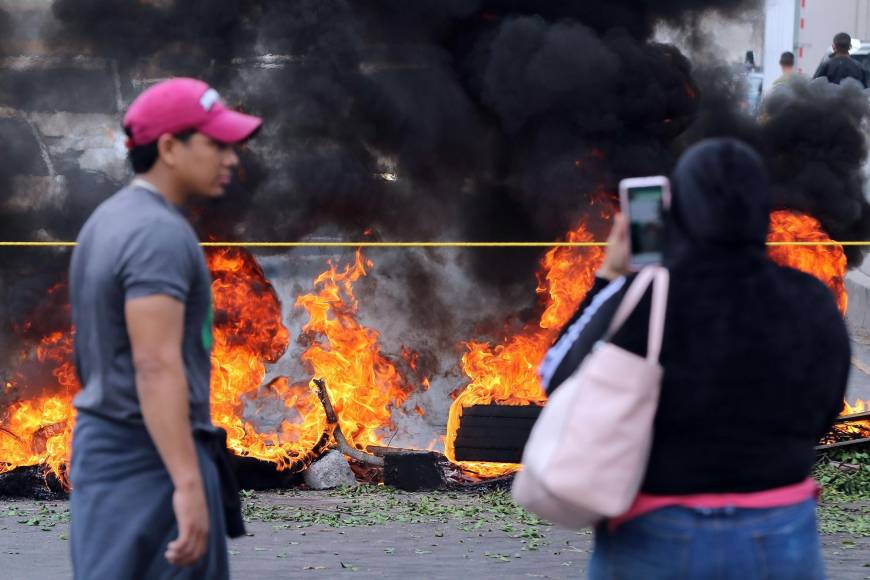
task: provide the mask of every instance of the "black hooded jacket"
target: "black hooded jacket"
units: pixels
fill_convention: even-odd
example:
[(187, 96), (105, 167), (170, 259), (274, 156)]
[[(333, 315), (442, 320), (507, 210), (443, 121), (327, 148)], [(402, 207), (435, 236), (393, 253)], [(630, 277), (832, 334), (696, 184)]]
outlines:
[[(684, 155), (673, 176), (674, 200), (668, 217), (665, 261), (671, 280), (661, 362), (664, 369), (661, 397), (655, 422), (653, 447), (642, 491), (667, 495), (761, 491), (800, 482), (809, 476), (815, 459), (814, 447), (842, 408), (850, 364), (850, 346), (845, 325), (829, 289), (813, 277), (772, 263), (766, 256), (764, 244), (768, 230), (770, 209), (766, 174), (759, 156), (736, 140), (710, 140), (695, 147)], [(620, 279), (611, 284), (599, 279), (562, 335), (570, 346), (563, 359), (542, 366), (545, 385), (550, 393), (575, 371), (596, 342), (601, 339), (631, 279)], [(649, 293), (611, 342), (634, 353), (645, 355), (650, 301)], [(579, 336), (567, 332), (573, 325)]]

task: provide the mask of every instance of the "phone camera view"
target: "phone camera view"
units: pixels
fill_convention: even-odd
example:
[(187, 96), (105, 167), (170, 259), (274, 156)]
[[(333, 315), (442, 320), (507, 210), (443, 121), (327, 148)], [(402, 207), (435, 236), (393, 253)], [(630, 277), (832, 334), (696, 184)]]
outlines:
[(660, 262), (663, 243), (664, 230), (663, 215), (663, 189), (659, 186), (647, 187), (630, 189), (628, 193), (630, 209), (630, 217), (632, 252), (633, 261), (638, 265), (652, 264)]

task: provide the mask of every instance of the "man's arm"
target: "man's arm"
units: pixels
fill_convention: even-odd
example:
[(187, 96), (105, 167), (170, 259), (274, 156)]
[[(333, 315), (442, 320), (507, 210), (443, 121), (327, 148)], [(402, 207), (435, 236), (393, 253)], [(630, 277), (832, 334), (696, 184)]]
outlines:
[(167, 560), (174, 565), (185, 566), (193, 564), (205, 554), (209, 527), (208, 510), (189, 419), (188, 386), (184, 369), (182, 351), (184, 316), (184, 304), (168, 295), (153, 295), (128, 300), (124, 309), (132, 349), (137, 393), (144, 422), (174, 485), (173, 506), (179, 530), (179, 537), (169, 544), (166, 554)]

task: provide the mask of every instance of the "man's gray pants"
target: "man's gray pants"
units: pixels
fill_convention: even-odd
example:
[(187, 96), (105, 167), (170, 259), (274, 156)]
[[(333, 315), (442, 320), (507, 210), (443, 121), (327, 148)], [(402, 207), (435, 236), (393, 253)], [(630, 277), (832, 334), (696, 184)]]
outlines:
[(205, 486), (209, 511), (210, 531), (207, 554), (194, 566), (181, 568), (169, 564), (165, 557), (166, 546), (179, 535), (172, 505), (173, 484), (145, 427), (128, 425), (79, 412), (74, 433), (71, 472), (71, 547), (74, 576), (77, 580), (188, 579), (223, 580), (229, 578), (229, 571), (224, 520), (218, 476), (213, 460), (201, 442), (196, 443), (199, 464)]

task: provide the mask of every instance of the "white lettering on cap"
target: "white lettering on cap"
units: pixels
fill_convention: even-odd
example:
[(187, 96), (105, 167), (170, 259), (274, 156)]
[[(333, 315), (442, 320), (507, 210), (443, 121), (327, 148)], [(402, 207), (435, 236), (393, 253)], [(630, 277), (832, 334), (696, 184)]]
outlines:
[(203, 95), (200, 100), (200, 103), (204, 110), (208, 112), (214, 107), (214, 105), (220, 101), (220, 96), (216, 90), (209, 88)]

